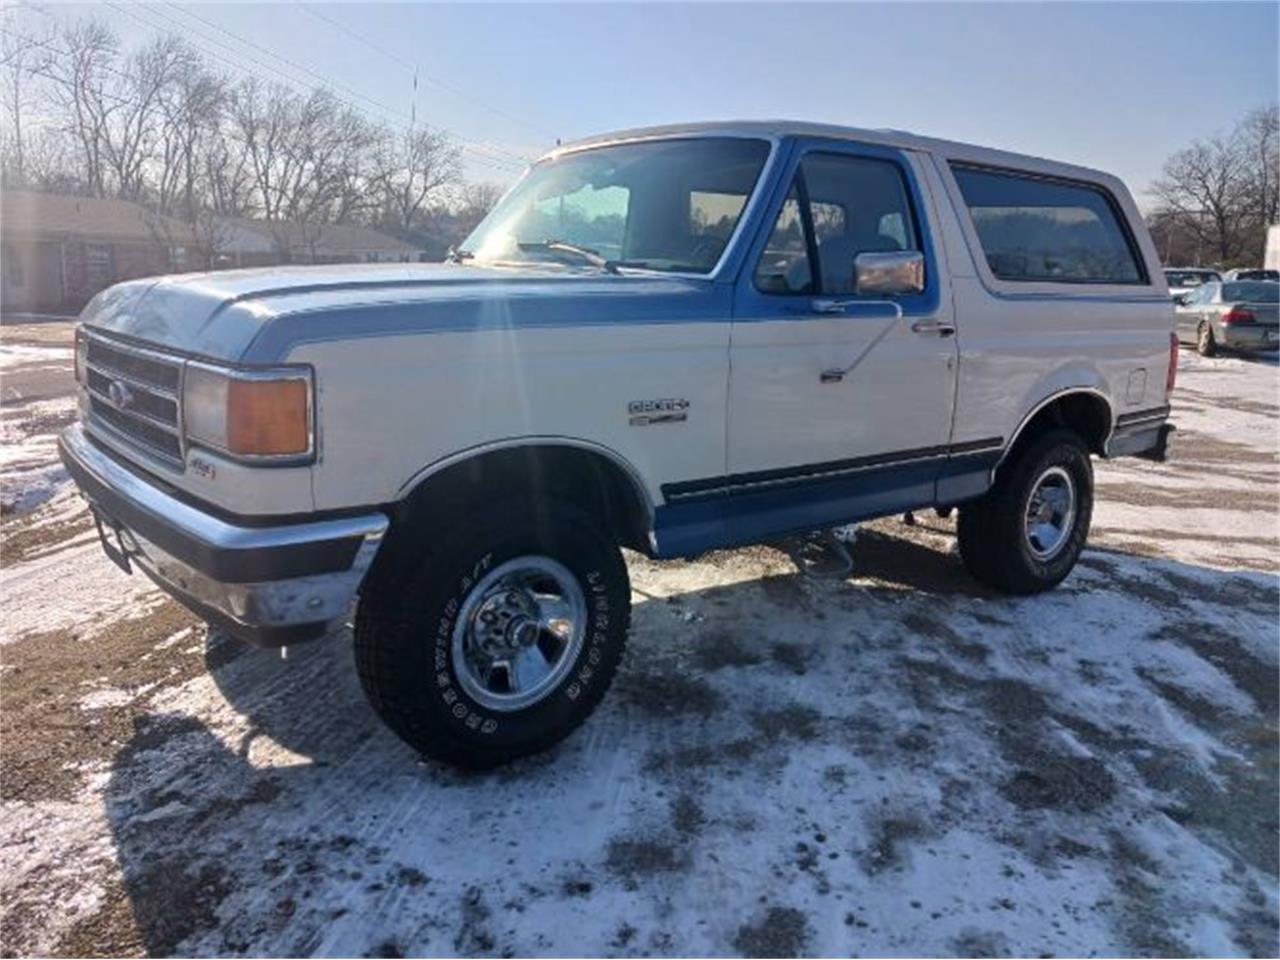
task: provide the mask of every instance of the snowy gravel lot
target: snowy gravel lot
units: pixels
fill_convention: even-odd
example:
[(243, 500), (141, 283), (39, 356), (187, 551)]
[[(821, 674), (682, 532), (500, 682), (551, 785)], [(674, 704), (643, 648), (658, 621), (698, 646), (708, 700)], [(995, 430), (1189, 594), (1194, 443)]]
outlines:
[(83, 508), (53, 460), (52, 435), (72, 406), (41, 388), (33, 364), (69, 375), (70, 345), (47, 327), (5, 328), (0, 348), (3, 495), (0, 642), (0, 950), (5, 954), (411, 955), (1277, 955), (1278, 656), (1280, 593), (1280, 382), (1274, 360), (1184, 358), (1173, 416), (1179, 428), (1171, 464), (1099, 463), (1093, 546), (1063, 587), (1039, 598), (1007, 599), (976, 588), (951, 552), (952, 525), (925, 513), (913, 527), (891, 519), (862, 527), (850, 576), (826, 580), (799, 571), (800, 542), (659, 564), (630, 557), (636, 609), (628, 659), (600, 712), (557, 750), (488, 775), (464, 775), (419, 760), (379, 725), (359, 693), (345, 633), (276, 657), (212, 635), (137, 577), (125, 578), (101, 556)]

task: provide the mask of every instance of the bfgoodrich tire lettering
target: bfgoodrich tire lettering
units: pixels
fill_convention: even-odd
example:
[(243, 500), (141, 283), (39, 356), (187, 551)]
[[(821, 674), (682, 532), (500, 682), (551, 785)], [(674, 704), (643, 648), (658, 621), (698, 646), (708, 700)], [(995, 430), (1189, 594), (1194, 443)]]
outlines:
[[(961, 506), (957, 528), (961, 557), (975, 579), (998, 590), (1015, 594), (1031, 594), (1052, 588), (1071, 572), (1085, 544), (1091, 520), (1093, 497), (1092, 468), (1087, 448), (1075, 432), (1057, 429), (1033, 441), (1004, 464), (991, 490), (983, 498)], [(1040, 559), (1028, 539), (1026, 529), (1028, 509), (1033, 495), (1046, 477), (1069, 477), (1073, 503), (1064, 541), (1051, 555)]]
[[(592, 712), (611, 683), (622, 653), (629, 624), (630, 590), (625, 564), (617, 547), (591, 517), (564, 503), (511, 503), (483, 512), (440, 533), (437, 545), (425, 550), (412, 574), (368, 585), (361, 599), (356, 622), (355, 651), (359, 676), (372, 705), (387, 725), (414, 748), (438, 760), (465, 767), (486, 768), (545, 749), (569, 734)], [(494, 709), (469, 696), (459, 673), (469, 667), (455, 662), (455, 632), (468, 598), (489, 572), (516, 558), (545, 556), (572, 575), (585, 598), (586, 620), (580, 645), (559, 682), (535, 702), (520, 709)]]

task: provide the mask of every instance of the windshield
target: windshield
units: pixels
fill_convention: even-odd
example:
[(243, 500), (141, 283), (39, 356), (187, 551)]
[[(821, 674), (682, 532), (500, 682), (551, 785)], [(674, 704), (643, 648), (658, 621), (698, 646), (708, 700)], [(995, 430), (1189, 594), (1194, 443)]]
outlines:
[(461, 257), (483, 263), (561, 263), (578, 266), (628, 266), (667, 271), (709, 273), (716, 265), (740, 218), (771, 148), (767, 141), (736, 138), (701, 138), (664, 140), (601, 147), (567, 154), (538, 163), (481, 223), (458, 249)]
[(1224, 284), (1222, 298), (1225, 303), (1241, 302), (1258, 303), (1275, 303), (1280, 302), (1280, 284), (1269, 281), (1247, 281)]
[(1206, 282), (1220, 280), (1219, 274), (1208, 271), (1172, 271), (1166, 270), (1165, 274), (1168, 285), (1174, 287), (1194, 287)]

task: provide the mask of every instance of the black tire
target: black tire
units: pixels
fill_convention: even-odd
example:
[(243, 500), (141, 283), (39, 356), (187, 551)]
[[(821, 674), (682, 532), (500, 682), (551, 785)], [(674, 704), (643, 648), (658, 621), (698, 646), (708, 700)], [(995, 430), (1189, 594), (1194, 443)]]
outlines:
[(1199, 325), (1197, 332), (1196, 349), (1199, 354), (1208, 358), (1215, 357), (1219, 351), (1211, 326), (1207, 323), (1202, 321)]
[[(1093, 476), (1089, 452), (1078, 434), (1069, 430), (1054, 430), (1030, 442), (1001, 466), (993, 486), (982, 498), (960, 506), (957, 529), (961, 557), (970, 574), (978, 581), (1001, 592), (1023, 595), (1046, 591), (1061, 582), (1073, 568), (1085, 544), (1091, 519), (1093, 500)], [(1075, 513), (1061, 547), (1046, 559), (1036, 557), (1026, 530), (1026, 518), (1032, 494), (1041, 478), (1055, 467), (1067, 472), (1074, 488)]]
[[(611, 683), (623, 652), (630, 619), (630, 587), (626, 566), (619, 549), (595, 518), (564, 503), (511, 502), (486, 510), (425, 539), (414, 568), (398, 575), (388, 570), (362, 592), (355, 625), (355, 660), (363, 688), (379, 717), (406, 742), (429, 757), (460, 767), (482, 770), (546, 749), (568, 735), (593, 712)], [(532, 555), (549, 557), (570, 571), (583, 592), (586, 613), (582, 643), (567, 674), (541, 699), (526, 708), (503, 712), (481, 704), (464, 690), (454, 658), (452, 635), (471, 588), (507, 560)]]

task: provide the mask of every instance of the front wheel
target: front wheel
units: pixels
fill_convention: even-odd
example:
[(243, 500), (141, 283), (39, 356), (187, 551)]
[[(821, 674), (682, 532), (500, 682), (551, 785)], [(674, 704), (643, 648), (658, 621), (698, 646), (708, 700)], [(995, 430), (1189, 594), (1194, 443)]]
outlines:
[(961, 557), (970, 573), (980, 582), (1006, 593), (1030, 594), (1050, 589), (1069, 574), (1083, 549), (1089, 529), (1093, 502), (1093, 474), (1088, 450), (1076, 432), (1055, 429), (1029, 444), (1004, 464), (991, 490), (983, 498), (961, 506), (957, 528)]
[(510, 503), (456, 524), (423, 552), (415, 572), (368, 585), (360, 601), (355, 630), (356, 665), (364, 688), (377, 713), (401, 738), (427, 756), (462, 767), (487, 768), (545, 749), (568, 735), (593, 711), (612, 681), (623, 651), (630, 617), (630, 586), (622, 554), (595, 519), (566, 504), (542, 501)]
[(1198, 328), (1196, 346), (1198, 354), (1210, 358), (1217, 356), (1218, 348), (1211, 326), (1206, 322), (1201, 322)]

